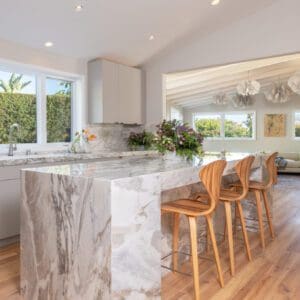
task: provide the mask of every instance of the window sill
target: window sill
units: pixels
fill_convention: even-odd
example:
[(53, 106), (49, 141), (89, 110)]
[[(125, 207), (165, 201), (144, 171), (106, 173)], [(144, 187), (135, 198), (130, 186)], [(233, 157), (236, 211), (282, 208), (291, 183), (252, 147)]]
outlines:
[[(256, 141), (256, 138), (205, 138), (204, 141), (214, 142), (218, 142), (235, 141)], [(299, 140), (300, 142), (300, 137)]]
[[(27, 150), (29, 150), (33, 153), (37, 153), (35, 152), (41, 153), (62, 152), (64, 152), (68, 150), (70, 143), (50, 143), (46, 144), (17, 144), (17, 150), (14, 152), (17, 154), (25, 154)], [(0, 147), (0, 155), (7, 155), (9, 146), (8, 144), (1, 144)]]

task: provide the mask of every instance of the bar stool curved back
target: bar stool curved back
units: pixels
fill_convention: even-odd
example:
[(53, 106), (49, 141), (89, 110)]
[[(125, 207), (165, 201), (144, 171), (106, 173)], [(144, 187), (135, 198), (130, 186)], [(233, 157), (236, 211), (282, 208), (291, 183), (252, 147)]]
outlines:
[(277, 176), (277, 172), (275, 162), (276, 157), (278, 156), (278, 152), (274, 152), (267, 158), (266, 163), (266, 167), (268, 172), (269, 178), (267, 183), (265, 187), (267, 189), (271, 187), (272, 185), (277, 184), (278, 179)]
[(203, 184), (209, 196), (210, 206), (209, 211), (206, 212), (206, 214), (210, 214), (216, 207), (219, 201), (221, 183), (222, 179), (222, 175), (227, 164), (225, 160), (218, 160), (205, 166), (199, 173), (200, 180)]
[(242, 189), (242, 193), (239, 198), (242, 199), (243, 199), (247, 196), (249, 189), (249, 180), (251, 167), (255, 159), (255, 157), (253, 156), (249, 156), (241, 160), (236, 164), (235, 169), (241, 183)]

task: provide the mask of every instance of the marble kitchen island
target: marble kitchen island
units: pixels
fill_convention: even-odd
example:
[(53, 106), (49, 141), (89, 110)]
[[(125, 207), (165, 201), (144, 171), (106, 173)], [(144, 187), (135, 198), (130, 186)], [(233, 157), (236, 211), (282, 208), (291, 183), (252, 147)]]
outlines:
[[(199, 180), (198, 173), (202, 166), (216, 159), (216, 157), (204, 157), (203, 162), (187, 162), (179, 159), (147, 158), (125, 158), (117, 160), (36, 168), (22, 171), (21, 236), (21, 292), (25, 300), (48, 299), (64, 300), (125, 299), (160, 299), (162, 242), (160, 209), (162, 194), (167, 191), (198, 184)], [(235, 162), (247, 154), (237, 154), (229, 157), (225, 174), (232, 174)], [(260, 167), (260, 158), (257, 157), (254, 168)]]

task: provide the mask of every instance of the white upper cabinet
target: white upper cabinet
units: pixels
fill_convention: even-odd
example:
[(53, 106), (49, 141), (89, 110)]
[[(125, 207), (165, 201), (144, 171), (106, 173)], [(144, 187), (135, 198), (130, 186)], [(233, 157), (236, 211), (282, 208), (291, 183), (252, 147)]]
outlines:
[(130, 124), (135, 123), (142, 124), (142, 93), (141, 70), (134, 68), (122, 65), (101, 59), (92, 61), (88, 63), (88, 87), (89, 109), (89, 123), (112, 123), (117, 122)]
[(120, 110), (121, 114), (120, 115), (122, 122), (127, 123), (142, 123), (141, 112), (142, 114), (142, 106), (141, 108), (142, 97), (141, 84), (142, 86), (141, 77), (141, 70), (133, 68), (127, 66), (119, 65), (118, 71), (119, 77), (119, 88)]

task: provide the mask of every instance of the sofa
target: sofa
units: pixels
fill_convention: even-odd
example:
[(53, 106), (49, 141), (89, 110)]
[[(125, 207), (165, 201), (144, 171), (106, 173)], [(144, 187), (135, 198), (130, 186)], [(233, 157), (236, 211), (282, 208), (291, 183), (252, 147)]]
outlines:
[(300, 152), (298, 153), (280, 153), (279, 152), (278, 157), (282, 157), (287, 162), (286, 167), (282, 168), (279, 167), (278, 170), (279, 173), (300, 173)]

